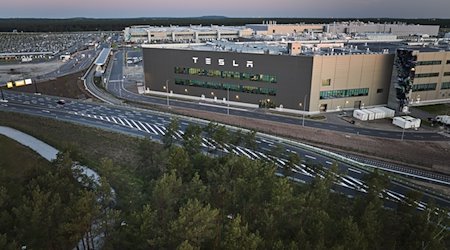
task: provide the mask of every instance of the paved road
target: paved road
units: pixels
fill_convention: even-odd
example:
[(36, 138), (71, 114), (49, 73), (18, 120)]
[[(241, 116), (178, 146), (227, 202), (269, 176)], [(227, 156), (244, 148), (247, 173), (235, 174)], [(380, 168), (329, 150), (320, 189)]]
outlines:
[[(166, 105), (166, 98), (140, 95), (136, 93), (129, 91), (124, 88), (123, 67), (123, 51), (118, 51), (115, 55), (111, 72), (111, 77), (107, 86), (107, 90), (115, 96), (127, 100), (137, 102), (164, 105)], [(346, 134), (355, 134), (360, 135), (394, 139), (402, 139), (402, 131), (381, 130), (366, 128), (362, 128), (351, 125), (330, 124), (325, 122), (309, 120), (305, 120), (304, 126), (330, 130)], [(245, 117), (297, 125), (302, 125), (302, 119), (266, 113), (260, 110), (230, 109), (230, 115), (240, 116)], [(227, 114), (227, 110), (226, 106), (214, 105), (205, 105), (200, 103), (183, 101), (179, 100), (171, 99), (169, 105), (174, 106), (218, 113)], [(406, 131), (403, 137), (404, 140), (444, 141), (450, 140), (450, 135), (449, 137), (433, 132), (428, 132)]]
[[(0, 110), (23, 113), (67, 121), (90, 126), (111, 131), (125, 133), (129, 135), (150, 138), (154, 140), (160, 140), (166, 133), (166, 126), (170, 123), (171, 115), (157, 112), (126, 107), (120, 107), (102, 104), (91, 103), (78, 100), (67, 100), (66, 105), (57, 105), (58, 97), (44, 96), (6, 91), (4, 93), (9, 103), (0, 103)], [(256, 142), (258, 146), (253, 150), (247, 148), (230, 145), (220, 145), (209, 138), (203, 136), (202, 143), (204, 150), (212, 150), (216, 149), (225, 153), (232, 153), (250, 158), (274, 162), (279, 168), (278, 174), (282, 174), (284, 166), (288, 163), (287, 154), (293, 152), (298, 154), (304, 161), (300, 164), (295, 166), (292, 178), (299, 182), (309, 182), (317, 176), (323, 175), (322, 169), (314, 167), (313, 163), (319, 163), (326, 168), (330, 167), (334, 160), (296, 146), (284, 144), (285, 150), (281, 156), (277, 157), (272, 156), (273, 149), (277, 147), (278, 141), (258, 134)], [(363, 194), (367, 191), (367, 187), (364, 183), (364, 179), (367, 174), (365, 170), (339, 162), (338, 167), (341, 173), (336, 184), (336, 190), (344, 193), (349, 196), (354, 196)], [(393, 181), (389, 189), (384, 192), (387, 202), (393, 206), (398, 201), (402, 201), (405, 195), (414, 188)], [(206, 124), (191, 118), (180, 118), (180, 129), (176, 134), (176, 139), (181, 141), (184, 131), (189, 124), (198, 124), (202, 126)], [(450, 207), (450, 201), (436, 196), (427, 192), (418, 206), (422, 208), (431, 199), (436, 199), (436, 203), (442, 206)]]

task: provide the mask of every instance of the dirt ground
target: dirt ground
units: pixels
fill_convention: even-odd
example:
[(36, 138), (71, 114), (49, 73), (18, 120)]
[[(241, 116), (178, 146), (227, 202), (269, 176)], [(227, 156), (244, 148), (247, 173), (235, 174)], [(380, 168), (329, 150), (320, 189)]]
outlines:
[(21, 80), (29, 78), (33, 78), (37, 76), (46, 74), (56, 70), (63, 64), (60, 60), (54, 60), (56, 61), (41, 63), (31, 63), (9, 64), (0, 64), (0, 83), (9, 81), (14, 80)]
[[(61, 77), (54, 80), (43, 82), (37, 83), (38, 92), (43, 94), (70, 98), (81, 99), (88, 99), (92, 96), (84, 88), (83, 81), (79, 80), (83, 74), (83, 72), (77, 73)], [(25, 86), (18, 88), (14, 88), (13, 90), (22, 92), (35, 93), (35, 88), (34, 84)]]

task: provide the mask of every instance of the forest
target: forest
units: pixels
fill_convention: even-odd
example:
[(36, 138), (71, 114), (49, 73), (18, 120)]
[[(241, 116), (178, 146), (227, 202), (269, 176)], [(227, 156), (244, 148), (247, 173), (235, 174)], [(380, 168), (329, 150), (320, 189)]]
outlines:
[[(278, 18), (274, 17), (256, 18), (230, 18), (218, 16), (206, 16), (204, 17), (174, 18), (164, 17), (120, 18), (79, 18), (57, 19), (31, 18), (0, 18), (0, 32), (11, 32), (16, 29), (19, 32), (64, 32), (87, 31), (122, 31), (125, 27), (133, 25), (147, 25), (162, 26), (177, 25), (181, 26), (196, 25), (203, 25), (208, 26), (212, 24), (217, 25), (226, 25), (224, 26), (235, 25), (240, 26), (245, 24), (258, 23), (269, 20), (277, 21), (278, 24), (289, 23), (328, 23), (344, 21), (352, 21), (356, 18)], [(450, 28), (450, 19), (414, 19), (380, 18), (357, 18), (357, 20), (368, 22), (405, 22), (411, 24), (421, 24), (425, 25), (430, 24), (435, 25), (439, 25), (443, 28)]]
[[(426, 210), (418, 210), (414, 204), (422, 194), (414, 192), (408, 194), (407, 202), (399, 204), (396, 208), (386, 208), (379, 193), (389, 185), (389, 177), (377, 172), (367, 176), (368, 194), (352, 198), (332, 191), (336, 175), (340, 174), (335, 165), (327, 168), (308, 161), (310, 167), (323, 169), (326, 174), (307, 184), (296, 183), (289, 179), (291, 166), (301, 161), (298, 155), (291, 155), (281, 177), (276, 175), (276, 166), (271, 162), (256, 161), (230, 154), (223, 154), (218, 150), (203, 151), (201, 147), (201, 136), (205, 134), (220, 144), (229, 143), (255, 148), (255, 132), (229, 131), (223, 126), (211, 123), (205, 127), (191, 125), (186, 129), (181, 142), (175, 141), (172, 135), (179, 129), (179, 121), (173, 119), (161, 144), (143, 138), (139, 144), (139, 160), (136, 166), (120, 166), (105, 158), (100, 159), (95, 167), (102, 177), (100, 186), (95, 186), (86, 179), (81, 187), (75, 180), (81, 176), (69, 169), (72, 159), (83, 161), (76, 149), (72, 148), (58, 158), (51, 169), (34, 169), (25, 174), (26, 178), (15, 180), (0, 174), (0, 249), (16, 249), (24, 243), (31, 249), (69, 249), (83, 238), (87, 247), (91, 238), (101, 234), (105, 235), (103, 249), (450, 249), (450, 240), (448, 230), (449, 223), (447, 211), (430, 204)], [(114, 188), (117, 199), (111, 197), (110, 187)]]

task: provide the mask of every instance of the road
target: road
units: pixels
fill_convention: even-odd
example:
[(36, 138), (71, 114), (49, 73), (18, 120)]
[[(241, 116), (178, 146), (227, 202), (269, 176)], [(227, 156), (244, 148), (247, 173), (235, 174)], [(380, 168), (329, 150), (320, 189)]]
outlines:
[[(167, 131), (166, 126), (170, 123), (171, 115), (158, 112), (127, 107), (121, 107), (76, 100), (67, 99), (65, 105), (57, 105), (58, 97), (20, 93), (5, 90), (5, 96), (8, 101), (7, 103), (0, 103), (0, 110), (23, 113), (42, 117), (46, 117), (90, 126), (106, 130), (123, 133), (134, 136), (145, 137), (155, 140), (160, 141)], [(210, 150), (217, 149), (226, 153), (232, 153), (256, 160), (263, 160), (275, 163), (279, 168), (278, 174), (283, 174), (283, 167), (288, 163), (286, 155), (292, 152), (296, 153), (303, 159), (302, 163), (294, 166), (292, 179), (299, 182), (306, 183), (323, 174), (323, 170), (315, 167), (313, 163), (317, 163), (323, 165), (325, 169), (329, 168), (335, 160), (273, 138), (258, 134), (256, 140), (257, 148), (253, 150), (239, 146), (235, 146), (226, 144), (222, 146), (211, 139), (204, 136), (202, 140), (202, 146), (204, 150)], [(368, 187), (363, 183), (368, 171), (339, 161), (338, 166), (340, 173), (335, 189), (351, 197), (366, 193)], [(405, 195), (416, 188), (392, 181), (388, 189), (384, 191), (384, 196), (388, 205), (395, 206), (396, 202), (403, 200)], [(197, 124), (203, 126), (207, 123), (192, 118), (180, 117), (180, 129), (176, 134), (176, 139), (181, 142), (184, 131), (189, 124)], [(450, 208), (450, 201), (430, 193), (426, 192), (422, 201), (417, 206), (422, 210), (430, 199), (435, 199), (438, 205)], [(271, 156), (274, 150), (280, 142), (284, 147), (285, 152), (278, 157)]]
[[(107, 90), (115, 96), (127, 100), (135, 102), (166, 105), (166, 98), (142, 95), (127, 90), (124, 86), (123, 67), (124, 59), (123, 50), (119, 50), (114, 56), (111, 74), (107, 86)], [(356, 127), (337, 124), (333, 124), (319, 121), (305, 120), (304, 126), (329, 130), (341, 133), (362, 135), (393, 139), (402, 139), (402, 131), (382, 130)], [(292, 117), (266, 113), (260, 110), (245, 110), (241, 108), (237, 109), (229, 109), (231, 115), (289, 124), (299, 125), (303, 122), (301, 119)], [(219, 105), (206, 105), (201, 103), (191, 102), (174, 99), (170, 99), (170, 105), (172, 106), (212, 112), (224, 114), (227, 114), (227, 107)], [(404, 131), (403, 140), (443, 141), (448, 141), (450, 138), (434, 132)]]

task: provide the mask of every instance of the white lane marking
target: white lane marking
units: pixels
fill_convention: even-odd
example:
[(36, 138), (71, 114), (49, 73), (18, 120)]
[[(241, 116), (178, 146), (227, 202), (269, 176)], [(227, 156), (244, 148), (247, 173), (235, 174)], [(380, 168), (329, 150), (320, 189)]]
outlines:
[(182, 136), (179, 132), (175, 131), (175, 133), (174, 131), (175, 135), (181, 139), (182, 139)]
[(364, 183), (357, 179), (347, 175), (346, 178), (347, 178), (358, 184), (363, 187), (366, 187), (367, 189), (367, 185), (364, 184)]
[(137, 127), (138, 130), (142, 131), (142, 130), (138, 124), (133, 120), (129, 120)]
[(124, 122), (119, 118), (117, 118), (122, 125), (125, 126), (126, 126)]
[(153, 127), (149, 124), (146, 122), (145, 121), (145, 125), (147, 125), (149, 129), (150, 128), (153, 132), (154, 134), (158, 135), (158, 134), (154, 128), (153, 130)]
[(232, 149), (232, 152), (239, 156), (240, 154), (234, 149)]
[(251, 159), (253, 159), (253, 157), (252, 157), (239, 147), (236, 147), (236, 149), (247, 157)]
[(147, 133), (151, 133), (150, 132), (142, 122), (138, 121), (137, 121), (144, 129)]
[(106, 120), (101, 116), (98, 117), (102, 120)]
[(87, 114), (87, 117), (91, 117), (91, 115), (89, 114)]
[(133, 127), (129, 121), (127, 119), (123, 118), (126, 123), (127, 123), (129, 127), (133, 128)]
[(314, 176), (308, 172), (303, 168), (301, 166), (295, 165), (294, 164), (294, 168), (297, 169), (305, 175), (312, 177)]
[(333, 163), (329, 161), (326, 161), (326, 164), (332, 165)]
[(311, 156), (307, 155), (305, 155), (305, 157), (316, 160), (316, 157)]
[(112, 122), (111, 121), (106, 115), (105, 118), (108, 122)]
[(255, 157), (253, 158), (260, 159), (260, 157), (251, 150), (246, 148), (243, 148), (243, 150), (249, 153), (253, 156)]
[(352, 168), (348, 168), (348, 170), (356, 173), (361, 174), (361, 172)]
[(163, 135), (165, 135), (165, 133), (158, 125), (154, 125), (157, 130)]
[(113, 116), (112, 118), (111, 116), (111, 120), (112, 119), (114, 123), (118, 124), (118, 123)]
[(96, 119), (97, 119), (99, 118), (95, 115), (92, 116)]

